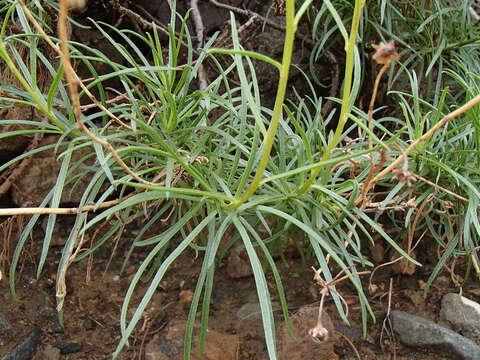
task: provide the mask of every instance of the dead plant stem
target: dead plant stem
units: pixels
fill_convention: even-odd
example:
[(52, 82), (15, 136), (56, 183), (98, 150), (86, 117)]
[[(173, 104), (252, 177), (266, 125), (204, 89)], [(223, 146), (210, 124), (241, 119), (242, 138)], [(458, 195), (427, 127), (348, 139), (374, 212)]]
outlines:
[(65, 70), (65, 74), (68, 82), (71, 98), (74, 108), (74, 112), (78, 128), (88, 137), (93, 141), (101, 145), (110, 152), (120, 166), (133, 178), (141, 183), (152, 186), (159, 186), (159, 183), (150, 182), (143, 179), (130, 169), (120, 157), (110, 143), (103, 139), (96, 136), (87, 128), (83, 122), (78, 94), (77, 85), (82, 82), (78, 80), (78, 76), (75, 76), (75, 72), (71, 64), (69, 55), (67, 29), (67, 15), (68, 9), (66, 0), (61, 0), (58, 26), (59, 37), (61, 41), (61, 55)]
[[(457, 117), (470, 109), (476, 105), (480, 103), (480, 94), (479, 94), (463, 105), (457, 109), (451, 112), (444, 117), (439, 122), (423, 135), (412, 143), (402, 154), (387, 167), (382, 171), (375, 176), (370, 183), (365, 186), (367, 186), (366, 193), (374, 186), (376, 182), (396, 168), (417, 146), (429, 138), (437, 131), (441, 128), (449, 121)], [(356, 203), (361, 202), (361, 197), (358, 198)]]
[[(90, 204), (81, 208), (77, 207), (67, 208), (42, 208), (36, 207), (14, 208), (8, 208), (0, 209), (0, 216), (33, 215), (38, 214), (43, 215), (47, 214), (68, 215), (77, 214), (81, 212), (90, 212), (94, 210), (97, 205), (95, 204)], [(111, 207), (116, 205), (130, 197), (137, 194), (140, 191), (136, 191), (122, 198), (104, 202), (97, 207), (97, 209), (103, 209)]]
[[(90, 99), (94, 103), (103, 111), (110, 117), (116, 121), (120, 125), (129, 130), (133, 130), (130, 126), (126, 124), (102, 105), (83, 83), (76, 73), (74, 71), (73, 74), (76, 81), (80, 86), (85, 93)], [(22, 0), (18, 0), (25, 14), (28, 19), (34, 26), (38, 30), (42, 37), (55, 52), (62, 56), (62, 52), (60, 48), (51, 40), (37, 21), (33, 16)]]

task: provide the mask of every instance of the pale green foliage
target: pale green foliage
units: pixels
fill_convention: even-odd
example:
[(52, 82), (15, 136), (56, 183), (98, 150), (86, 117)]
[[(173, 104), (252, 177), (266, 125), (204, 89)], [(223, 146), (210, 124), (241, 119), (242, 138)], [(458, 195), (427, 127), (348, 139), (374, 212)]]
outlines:
[[(346, 1), (326, 1), (311, 18), (313, 33), (318, 44), (312, 54), (312, 63), (331, 45), (345, 44), (348, 51), (343, 99), (331, 99), (341, 104), (341, 121), (330, 131), (336, 117), (335, 110), (324, 119), (321, 114), (322, 99), (313, 92), (283, 103), (283, 94), (275, 111), (261, 106), (258, 84), (249, 52), (245, 52), (236, 37), (235, 21), (231, 18), (234, 51), (224, 52), (232, 56), (232, 64), (225, 69), (215, 57), (218, 52), (212, 49), (213, 37), (195, 57), (187, 26), (169, 27), (170, 41), (162, 45), (155, 31), (145, 36), (92, 21), (92, 25), (115, 46), (123, 63), (115, 62), (98, 50), (76, 42), (70, 44), (71, 56), (84, 64), (96, 79), (87, 85), (98, 94), (98, 100), (120, 119), (131, 126), (130, 130), (111, 123), (104, 112), (96, 108), (82, 118), (90, 131), (113, 144), (118, 154), (142, 178), (149, 181), (165, 181), (162, 186), (145, 185), (136, 181), (121, 168), (109, 152), (78, 131), (63, 79), (63, 66), (52, 66), (37, 45), (40, 41), (18, 5), (8, 1), (3, 9), (5, 25), (10, 21), (23, 28), (24, 34), (8, 35), (2, 30), (0, 57), (6, 62), (16, 63), (23, 88), (1, 83), (3, 91), (11, 95), (0, 98), (3, 103), (26, 102), (45, 114), (51, 123), (28, 123), (35, 131), (59, 134), (58, 142), (18, 157), (0, 167), (2, 171), (36, 152), (66, 145), (66, 150), (58, 154), (62, 167), (56, 185), (42, 203), (41, 207), (58, 207), (61, 193), (67, 183), (77, 181), (78, 176), (71, 176), (75, 169), (82, 169), (82, 176), (92, 175), (78, 208), (94, 202), (99, 206), (113, 195), (122, 197), (136, 189), (142, 190), (115, 206), (97, 211), (87, 219), (84, 213), (78, 215), (59, 263), (60, 274), (80, 236), (108, 219), (110, 229), (74, 261), (80, 261), (106, 243), (130, 221), (150, 216), (133, 241), (125, 265), (129, 262), (131, 253), (142, 247), (151, 246), (148, 255), (139, 267), (126, 294), (121, 316), (122, 338), (115, 354), (123, 348), (171, 263), (189, 246), (203, 253), (203, 263), (191, 307), (185, 342), (185, 357), (189, 357), (195, 315), (202, 298), (202, 330), (206, 330), (217, 257), (233, 245), (246, 249), (254, 272), (269, 356), (276, 359), (274, 320), (265, 270), (272, 271), (287, 325), (288, 315), (283, 286), (271, 252), (282, 248), (281, 233), (301, 231), (309, 245), (308, 263), (321, 268), (324, 279), (329, 283), (337, 271), (344, 270), (357, 291), (365, 332), (368, 312), (374, 318), (356, 271), (373, 265), (365, 256), (362, 239), (373, 242), (372, 233), (378, 232), (390, 247), (408, 258), (399, 244), (415, 214), (414, 208), (399, 216), (395, 211), (384, 213), (398, 231), (393, 239), (379, 226), (380, 214), (371, 215), (354, 205), (371, 166), (364, 156), (372, 152), (378, 162), (380, 149), (385, 149), (388, 159), (401, 154), (395, 143), (403, 148), (420, 136), (446, 113), (479, 92), (479, 41), (463, 44), (465, 38), (476, 36), (466, 0), (453, 10), (444, 4), (434, 9), (415, 10), (408, 2), (372, 1), (362, 10), (362, 2), (356, 2), (356, 10)], [(385, 206), (397, 205), (413, 196), (419, 204), (433, 193), (435, 208), (417, 223), (418, 232), (427, 229), (444, 253), (428, 283), (453, 256), (477, 256), (475, 248), (479, 246), (480, 225), (477, 218), (480, 193), (478, 189), (480, 157), (478, 150), (480, 139), (479, 106), (455, 120), (420, 147), (409, 160), (411, 171), (469, 199), (464, 203), (429, 185), (418, 181), (409, 187), (390, 176), (380, 184), (391, 192), (383, 200)], [(389, 72), (389, 85), (399, 104), (396, 117), (374, 117), (373, 149), (368, 148), (367, 114), (356, 106), (355, 100), (362, 87), (366, 38), (397, 39), (403, 58)], [(49, 69), (52, 84), (47, 92), (38, 90), (36, 61), (22, 62), (16, 49), (19, 44), (28, 44), (31, 59), (38, 59)], [(203, 92), (195, 90), (199, 67), (208, 57), (217, 67), (220, 74)], [(17, 244), (10, 273), (12, 293), (20, 254), (39, 216), (35, 215), (26, 226)], [(127, 311), (138, 281), (146, 278), (150, 284), (132, 318), (127, 319)], [(107, 103), (105, 83), (116, 78), (129, 102)], [(41, 275), (57, 216), (50, 215), (37, 275)], [(144, 240), (143, 235), (156, 221), (169, 215), (169, 225), (165, 231)], [(237, 233), (219, 254), (220, 239), (231, 224)], [(72, 152), (81, 148), (91, 149), (91, 154), (76, 163), (71, 162)], [(251, 194), (241, 197), (252, 182), (262, 160), (265, 165)], [(362, 48), (356, 46), (356, 29), (348, 35), (352, 16), (358, 24)], [(288, 73), (288, 61), (285, 66), (262, 55), (253, 55)], [(97, 76), (94, 66), (96, 62), (108, 65), (110, 73)], [(440, 26), (438, 43), (428, 43), (433, 25)], [(337, 293), (331, 292), (341, 317), (347, 320)], [(357, 176), (350, 178), (350, 159), (359, 164)], [(234, 88), (226, 79), (235, 72), (241, 85)], [(40, 7), (34, 12), (45, 27), (49, 23)], [(344, 151), (346, 137), (357, 137), (359, 127), (361, 136)], [(458, 24), (463, 32), (449, 32), (449, 24)], [(447, 211), (439, 206), (453, 200), (455, 206)], [(265, 239), (257, 232), (261, 224), (269, 234)], [(275, 131), (267, 132), (272, 120), (279, 124)], [(271, 139), (272, 151), (265, 151), (265, 139)], [(85, 163), (90, 156), (98, 159), (93, 166)], [(186, 223), (195, 224), (193, 231), (187, 231)], [(141, 83), (143, 91), (132, 91)], [(276, 218), (273, 226), (266, 220)], [(306, 2), (300, 11), (308, 10)]]

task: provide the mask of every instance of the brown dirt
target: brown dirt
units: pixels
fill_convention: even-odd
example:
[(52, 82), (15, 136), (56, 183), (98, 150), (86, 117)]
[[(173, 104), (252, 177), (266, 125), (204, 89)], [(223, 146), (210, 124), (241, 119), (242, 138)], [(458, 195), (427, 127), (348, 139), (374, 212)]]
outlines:
[[(73, 342), (82, 344), (82, 351), (65, 357), (69, 359), (101, 359), (110, 358), (120, 338), (119, 318), (124, 296), (135, 271), (147, 253), (134, 253), (130, 266), (122, 276), (118, 275), (132, 238), (126, 233), (107, 268), (115, 244), (106, 245), (95, 253), (91, 263), (84, 261), (72, 265), (67, 276), (67, 294), (64, 313), (65, 333), (55, 333), (52, 328), (58, 320), (55, 308), (55, 278), (62, 247), (54, 247), (50, 250), (43, 273), (37, 281), (35, 273), (42, 246), (43, 232), (39, 227), (24, 251), (17, 274), (16, 288), (20, 301), (14, 301), (10, 293), (8, 279), (8, 260), (12, 254), (18, 234), (12, 233), (9, 240), (3, 239), (0, 266), (3, 275), (0, 281), (0, 311), (12, 326), (10, 330), (0, 331), (0, 357), (5, 354), (24, 338), (32, 326), (40, 328), (41, 338), (37, 359), (41, 359), (40, 355), (56, 341)], [(448, 292), (455, 291), (448, 275), (440, 274), (426, 300), (422, 298), (424, 282), (433, 268), (428, 262), (425, 267), (415, 270), (412, 275), (395, 275), (388, 266), (378, 271), (374, 279), (379, 291), (368, 297), (376, 318), (375, 324), (369, 319), (366, 339), (362, 338), (361, 314), (355, 290), (347, 281), (336, 287), (349, 306), (351, 328), (347, 326), (339, 319), (333, 302), (328, 298), (325, 306), (332, 319), (336, 331), (331, 340), (335, 342), (334, 350), (339, 359), (356, 359), (354, 349), (359, 352), (361, 359), (419, 359), (430, 360), (449, 359), (447, 355), (405, 348), (389, 335), (388, 322), (384, 322), (388, 307), (389, 282), (392, 278), (392, 309), (401, 309), (436, 320), (441, 296)], [(179, 324), (187, 318), (191, 297), (201, 265), (201, 258), (196, 258), (194, 250), (188, 249), (170, 268), (130, 340), (130, 346), (121, 353), (119, 359), (145, 359), (145, 350), (153, 338), (167, 334), (173, 324)], [(253, 276), (232, 279), (229, 275), (228, 266), (224, 264), (216, 270), (209, 324), (209, 328), (220, 334), (236, 335), (240, 345), (233, 359), (267, 359), (260, 316), (251, 316), (242, 320), (236, 314), (246, 304), (257, 304), (257, 297)], [(310, 270), (301, 271), (301, 260), (293, 256), (287, 258), (288, 265), (281, 261), (277, 262), (286, 293), (290, 314), (307, 305), (317, 306), (320, 298), (318, 286), (314, 285), (313, 274)], [(130, 308), (134, 310), (149, 283), (140, 285), (133, 297)], [(278, 305), (279, 300), (271, 274), (267, 274), (273, 302)], [(59, 235), (67, 233), (69, 217), (61, 217)], [(277, 327), (282, 323), (281, 312), (276, 304), (275, 311)], [(95, 40), (95, 34), (89, 34), (86, 42)], [(73, 34), (80, 38), (85, 32), (78, 31)], [(217, 30), (218, 24), (212, 24), (212, 31)], [(465, 292), (475, 299), (476, 294)], [(91, 274), (91, 280), (87, 281), (87, 274)], [(313, 264), (313, 259), (309, 259), (309, 265)], [(99, 7), (101, 1), (94, 1)], [(365, 290), (368, 284), (365, 278)]]
[[(58, 320), (55, 308), (55, 285), (56, 267), (63, 247), (51, 248), (43, 273), (39, 279), (35, 280), (36, 264), (41, 249), (43, 235), (41, 229), (34, 232), (33, 240), (22, 258), (22, 268), (17, 270), (17, 282), (16, 287), (20, 301), (15, 303), (9, 292), (8, 280), (5, 276), (0, 283), (1, 304), (0, 311), (12, 325), (11, 329), (0, 333), (0, 357), (6, 353), (27, 334), (29, 328), (33, 326), (40, 328), (42, 334), (38, 354), (57, 341), (82, 343), (82, 352), (68, 355), (67, 359), (102, 359), (110, 357), (120, 338), (119, 323), (120, 311), (125, 293), (137, 267), (147, 253), (136, 253), (123, 276), (117, 276), (130, 242), (127, 231), (108, 269), (106, 269), (114, 244), (105, 246), (95, 253), (90, 269), (87, 260), (76, 263), (69, 270), (67, 281), (68, 292), (65, 304), (65, 330), (63, 334), (54, 333), (51, 328)], [(392, 308), (405, 310), (436, 320), (440, 301), (443, 294), (454, 290), (448, 277), (442, 274), (436, 282), (427, 300), (423, 300), (421, 287), (423, 272), (418, 271), (412, 276), (394, 276), (387, 267), (376, 275), (375, 282), (381, 291), (369, 298), (377, 320), (375, 324), (369, 319), (367, 340), (362, 339), (360, 310), (355, 291), (346, 281), (336, 288), (349, 305), (351, 327), (346, 327), (339, 318), (332, 301), (327, 299), (326, 308), (336, 328), (334, 349), (339, 359), (355, 359), (351, 342), (363, 359), (391, 359), (395, 356), (399, 359), (448, 359), (441, 354), (405, 348), (388, 335), (388, 326), (384, 328), (384, 333), (380, 344), (383, 321), (388, 308), (388, 279), (393, 278)], [(118, 359), (145, 359), (145, 348), (150, 340), (168, 331), (170, 325), (187, 318), (191, 297), (201, 265), (201, 258), (195, 258), (194, 249), (188, 249), (170, 268), (130, 340), (130, 346), (123, 351)], [(257, 304), (257, 298), (253, 277), (232, 280), (228, 275), (227, 266), (223, 265), (216, 270), (209, 324), (209, 328), (221, 334), (237, 335), (240, 345), (234, 359), (267, 359), (260, 316), (254, 315), (242, 320), (236, 314), (244, 304)], [(299, 258), (287, 258), (288, 268), (280, 259), (277, 264), (282, 275), (291, 314), (306, 305), (318, 306), (319, 288), (314, 284), (312, 272), (307, 270), (297, 274), (301, 266)], [(274, 304), (277, 327), (283, 322), (273, 279), (268, 273), (269, 286)], [(132, 300), (131, 309), (139, 302), (148, 283), (139, 286)], [(91, 280), (86, 282), (87, 271), (91, 273)], [(428, 263), (425, 272), (429, 269)]]

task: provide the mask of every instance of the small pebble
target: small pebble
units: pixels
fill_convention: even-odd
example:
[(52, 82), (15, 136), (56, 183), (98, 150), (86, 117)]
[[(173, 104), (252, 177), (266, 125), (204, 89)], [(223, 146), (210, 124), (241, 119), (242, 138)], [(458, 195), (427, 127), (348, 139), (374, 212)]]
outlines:
[(239, 319), (243, 320), (252, 317), (256, 316), (260, 318), (261, 318), (261, 309), (259, 304), (257, 303), (246, 303), (238, 310), (236, 314)]
[(57, 342), (53, 344), (53, 346), (59, 349), (63, 355), (74, 353), (81, 351), (82, 345), (77, 343), (59, 342)]
[(51, 327), (51, 331), (54, 333), (64, 333), (64, 328), (57, 322), (55, 322)]
[(190, 305), (191, 301), (192, 302), (194, 295), (194, 293), (190, 290), (182, 290), (179, 295), (179, 303), (183, 306)]
[(0, 331), (2, 331), (10, 329), (11, 327), (10, 323), (8, 321), (5, 316), (1, 313), (0, 314)]

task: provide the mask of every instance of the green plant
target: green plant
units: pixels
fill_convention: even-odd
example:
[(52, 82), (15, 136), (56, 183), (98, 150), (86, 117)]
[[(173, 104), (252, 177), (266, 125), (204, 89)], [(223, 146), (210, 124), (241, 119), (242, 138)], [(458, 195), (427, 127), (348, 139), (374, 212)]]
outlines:
[[(402, 72), (410, 82), (412, 92), (399, 93), (403, 118), (385, 117), (374, 119), (373, 132), (367, 127), (368, 115), (355, 105), (362, 79), (362, 60), (357, 45), (357, 32), (366, 30), (361, 16), (365, 1), (356, 1), (347, 21), (352, 23), (349, 33), (336, 4), (326, 0), (317, 18), (328, 13), (345, 46), (346, 64), (339, 120), (333, 125), (333, 116), (322, 118), (321, 100), (313, 90), (311, 96), (297, 96), (296, 102), (284, 100), (295, 32), (300, 19), (312, 2), (307, 0), (295, 11), (293, 0), (287, 0), (284, 55), (281, 63), (260, 54), (244, 50), (240, 44), (233, 14), (231, 21), (233, 49), (213, 49), (214, 37), (208, 41), (198, 58), (194, 59), (190, 36), (184, 17), (179, 30), (175, 28), (176, 12), (172, 9), (167, 56), (155, 28), (145, 36), (92, 20), (93, 26), (114, 45), (122, 59), (122, 63), (114, 62), (99, 50), (73, 41), (65, 43), (66, 35), (47, 38), (64, 60), (62, 65), (52, 65), (37, 45), (41, 37), (32, 27), (27, 8), (12, 0), (4, 9), (4, 21), (0, 38), (0, 56), (19, 81), (21, 87), (2, 85), (9, 95), (0, 100), (11, 103), (20, 102), (34, 107), (47, 116), (49, 123), (16, 121), (34, 128), (21, 133), (44, 132), (60, 135), (57, 143), (26, 153), (1, 166), (2, 171), (36, 152), (55, 147), (63, 164), (55, 186), (40, 206), (50, 210), (37, 276), (41, 276), (57, 217), (60, 198), (66, 184), (76, 180), (74, 169), (82, 169), (82, 176), (92, 176), (78, 206), (76, 222), (65, 245), (58, 269), (57, 288), (58, 309), (62, 309), (66, 293), (65, 276), (71, 263), (85, 258), (109, 241), (131, 221), (151, 215), (131, 245), (130, 254), (138, 248), (152, 247), (131, 281), (121, 312), (122, 337), (114, 356), (121, 351), (169, 267), (189, 246), (203, 252), (203, 261), (190, 310), (185, 341), (185, 357), (189, 359), (195, 318), (201, 299), (201, 345), (204, 341), (219, 245), (227, 229), (232, 225), (237, 233), (226, 247), (239, 243), (246, 251), (253, 269), (269, 357), (276, 358), (274, 317), (263, 264), (267, 264), (274, 277), (286, 324), (289, 319), (283, 286), (269, 246), (285, 231), (300, 231), (307, 238), (326, 285), (334, 283), (334, 271), (344, 272), (358, 292), (365, 332), (368, 314), (374, 317), (363, 289), (357, 269), (372, 265), (364, 256), (362, 237), (373, 243), (372, 230), (380, 234), (395, 251), (419, 265), (401, 245), (398, 236), (393, 240), (379, 225), (379, 213), (371, 217), (357, 200), (376, 184), (386, 187), (390, 193), (381, 200), (383, 207), (399, 204), (415, 196), (418, 204), (434, 193), (439, 201), (449, 201), (451, 195), (442, 191), (453, 181), (469, 199), (461, 229), (446, 242), (439, 234), (449, 223), (449, 211), (432, 216), (415, 208), (424, 218), (409, 234), (427, 227), (445, 251), (438, 270), (451, 254), (468, 255), (473, 264), (478, 264), (476, 250), (480, 228), (476, 215), (479, 201), (476, 168), (469, 165), (472, 157), (478, 165), (478, 105), (469, 112), (471, 123), (461, 119), (424, 140), (425, 130), (439, 123), (447, 99), (451, 101), (449, 107), (457, 107), (463, 98), (476, 99), (478, 91), (478, 63), (460, 56), (454, 60), (459, 66), (446, 74), (465, 91), (457, 94), (444, 90), (435, 105), (423, 100), (414, 89), (418, 81), (412, 69), (403, 64)], [(422, 176), (444, 170), (447, 175), (436, 187), (424, 182), (408, 183), (377, 177), (388, 156), (401, 156), (409, 141), (427, 140), (414, 150), (404, 174)], [(279, 69), (280, 77), (274, 110), (262, 107), (252, 57), (264, 61)], [(221, 73), (204, 91), (192, 90), (201, 65), (209, 58)], [(15, 296), (15, 275), (21, 251), (41, 213), (37, 212), (25, 227), (14, 253), (10, 274), (11, 289)], [(95, 78), (76, 95), (76, 80), (69, 58), (82, 62)], [(109, 79), (119, 80), (128, 103), (107, 102), (106, 83)], [(149, 285), (131, 319), (127, 319), (127, 311), (138, 282), (149, 278)], [(110, 229), (86, 251), (82, 252), (84, 235), (102, 223), (108, 223)], [(51, 80), (50, 88), (43, 92), (37, 84), (37, 59), (48, 69)], [(160, 218), (168, 219), (170, 227), (146, 240), (141, 237)], [(98, 106), (87, 115), (82, 114), (79, 101), (88, 97)], [(395, 226), (405, 229), (414, 213), (413, 207), (401, 221), (389, 212)], [(342, 318), (347, 321), (340, 295), (332, 290), (331, 295)], [(17, 21), (25, 32), (7, 36), (9, 21)], [(92, 153), (73, 164), (72, 152), (89, 148)], [(30, 62), (23, 61), (16, 48), (26, 44), (30, 50)], [(97, 75), (94, 62), (108, 64), (111, 73)], [(230, 55), (233, 63), (223, 67), (215, 54)], [(235, 71), (241, 86), (233, 87), (227, 77)], [(338, 148), (358, 130), (360, 139)], [(73, 101), (69, 97), (62, 76), (66, 73)], [(366, 161), (362, 161), (366, 154), (380, 164), (379, 168)], [(263, 238), (257, 230), (264, 225), (269, 235)], [(95, 166), (85, 165), (88, 157), (96, 157)], [(65, 4), (62, 0), (60, 21), (66, 17)], [(99, 100), (89, 97), (94, 88)], [(350, 164), (360, 164), (352, 174)], [(43, 24), (40, 10), (35, 18)], [(276, 217), (274, 227), (266, 220)], [(97, 211), (92, 217), (87, 217), (89, 210)], [(459, 249), (460, 233), (465, 241)], [(147, 57), (139, 44), (150, 51)], [(367, 146), (370, 137), (376, 145)], [(427, 153), (437, 154), (438, 158), (429, 157)], [(181, 51), (185, 62), (180, 64)], [(460, 153), (463, 160), (454, 159)]]
[[(381, 203), (381, 208), (392, 206), (401, 209), (410, 200), (417, 204), (400, 216), (395, 211), (387, 212), (388, 217), (398, 234), (394, 241), (401, 242), (410, 254), (425, 236), (430, 237), (438, 246), (440, 256), (434, 271), (428, 279), (425, 295), (439, 271), (452, 261), (466, 257), (468, 270), (473, 266), (478, 277), (480, 272), (478, 255), (475, 250), (478, 246), (479, 229), (476, 225), (478, 196), (478, 176), (473, 164), (478, 164), (478, 122), (475, 117), (478, 111), (478, 105), (471, 107), (466, 116), (454, 120), (442, 118), (462, 104), (478, 97), (478, 62), (474, 59), (479, 55), (478, 21), (471, 13), (472, 1), (458, 1), (454, 3), (421, 1), (415, 3), (400, 1), (375, 1), (365, 8), (364, 21), (360, 26), (359, 35), (363, 41), (362, 47), (367, 51), (368, 44), (377, 40), (394, 39), (400, 46), (400, 60), (392, 65), (388, 73), (388, 86), (390, 96), (398, 102), (395, 115), (377, 115), (373, 122), (374, 133), (382, 137), (386, 143), (396, 144), (385, 149), (385, 158), (401, 155), (404, 166), (395, 173), (409, 181), (401, 183), (381, 178), (389, 172), (382, 171), (373, 178), (372, 187), (377, 180), (383, 179), (379, 185), (389, 194), (376, 197)], [(351, 16), (352, 8), (342, 1), (327, 2), (314, 14), (312, 26), (317, 42), (310, 61), (315, 62), (335, 41), (336, 34), (332, 25), (341, 16), (333, 15), (326, 9), (332, 6), (347, 17)], [(367, 119), (368, 115), (360, 109), (353, 109), (356, 119)], [(370, 163), (370, 170), (356, 178), (364, 182), (372, 168)], [(459, 287), (463, 282), (460, 276), (452, 275)], [(406, 148), (413, 152), (407, 157), (402, 156)], [(378, 222), (383, 211), (379, 211), (373, 219)], [(375, 161), (382, 164), (382, 156), (378, 156)]]

